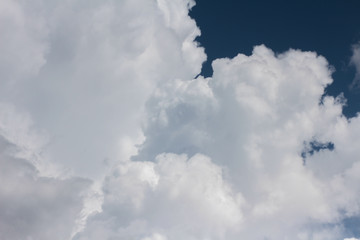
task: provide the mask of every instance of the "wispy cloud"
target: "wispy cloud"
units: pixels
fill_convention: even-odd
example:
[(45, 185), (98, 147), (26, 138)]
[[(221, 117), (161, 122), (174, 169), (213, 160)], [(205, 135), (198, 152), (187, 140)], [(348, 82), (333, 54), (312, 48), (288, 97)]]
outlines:
[(356, 74), (354, 79), (351, 85), (352, 88), (357, 88), (359, 87), (360, 75), (360, 44), (357, 44), (352, 47), (352, 49), (353, 55), (352, 55), (350, 63), (354, 66), (356, 70)]

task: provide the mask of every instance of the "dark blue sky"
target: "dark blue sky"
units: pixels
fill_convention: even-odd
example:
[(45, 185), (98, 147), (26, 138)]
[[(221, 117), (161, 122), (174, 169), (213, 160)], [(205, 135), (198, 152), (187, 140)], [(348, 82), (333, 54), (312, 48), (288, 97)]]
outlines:
[(222, 57), (233, 57), (240, 53), (251, 54), (254, 45), (264, 44), (278, 54), (291, 48), (307, 51), (315, 51), (319, 54), (325, 56), (331, 65), (335, 67), (336, 71), (333, 75), (334, 83), (327, 88), (327, 94), (335, 96), (342, 92), (348, 100), (348, 106), (344, 110), (344, 114), (350, 117), (360, 110), (360, 89), (348, 89), (354, 77), (355, 71), (353, 67), (349, 66), (349, 61), (352, 53), (351, 46), (360, 41), (360, 0), (346, 0), (280, 1), (254, 0), (250, 1), (228, 0), (221, 1), (209, 0), (196, 0), (197, 5), (192, 10), (190, 15), (195, 19), (203, 35), (197, 39), (205, 49), (209, 60), (204, 64), (202, 74), (210, 77), (212, 73), (211, 64), (212, 60)]

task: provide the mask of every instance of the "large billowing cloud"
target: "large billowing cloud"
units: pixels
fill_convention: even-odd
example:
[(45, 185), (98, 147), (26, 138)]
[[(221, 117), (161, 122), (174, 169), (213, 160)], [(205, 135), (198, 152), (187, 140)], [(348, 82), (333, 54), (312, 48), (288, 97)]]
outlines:
[[(323, 96), (325, 87), (332, 82), (332, 69), (324, 58), (313, 53), (293, 49), (278, 55), (264, 46), (256, 46), (251, 56), (239, 55), (232, 59), (218, 59), (213, 62), (214, 73), (211, 78), (197, 77), (206, 58), (204, 51), (194, 40), (201, 32), (187, 13), (195, 2), (189, 0), (59, 1), (4, 1), (0, 3), (0, 34), (6, 38), (0, 38), (0, 141), (0, 239), (137, 239), (141, 240), (266, 239), (332, 240), (355, 239), (360, 233), (356, 226), (360, 221), (360, 163), (358, 159), (360, 139), (360, 117), (348, 119), (342, 115), (343, 97)], [(352, 62), (356, 65), (356, 47)]]
[[(104, 183), (104, 199), (103, 212), (90, 218), (88, 227), (79, 239), (96, 239), (103, 234), (108, 238), (163, 239), (335, 239), (353, 234), (344, 221), (359, 215), (359, 189), (356, 183), (360, 174), (356, 155), (358, 142), (358, 118), (348, 120), (341, 114), (344, 98), (323, 97), (324, 89), (331, 81), (331, 69), (325, 59), (313, 53), (293, 50), (277, 55), (263, 46), (257, 46), (251, 56), (239, 55), (233, 59), (220, 59), (213, 62), (214, 77), (206, 79), (199, 77), (193, 80), (175, 80), (160, 86), (148, 102), (148, 118), (144, 132), (146, 139), (139, 148), (139, 152), (131, 161), (121, 164), (109, 175)], [(160, 154), (166, 151), (173, 154)]]
[[(141, 119), (145, 103), (157, 84), (175, 77), (184, 78), (191, 78), (198, 74), (206, 57), (203, 50), (193, 40), (200, 33), (194, 21), (188, 17), (188, 10), (194, 3), (190, 1), (85, 1), (35, 1), (31, 2), (6, 0), (0, 2), (0, 51), (0, 67), (1, 137), (20, 150), (11, 156), (3, 155), (4, 164), (18, 158), (22, 159), (19, 164), (9, 165), (8, 175), (2, 175), (2, 186), (11, 188), (12, 184), (22, 185), (25, 181), (29, 186), (13, 190), (15, 195), (4, 192), (3, 199), (13, 203), (8, 216), (1, 216), (2, 225), (12, 227), (11, 231), (5, 231), (8, 235), (0, 237), (7, 239), (67, 239), (80, 228), (87, 214), (97, 209), (97, 198), (93, 199), (93, 192), (82, 194), (89, 183), (81, 185), (72, 183), (72, 175), (91, 178), (97, 182), (115, 161), (123, 161), (136, 152), (135, 143), (142, 142)], [(9, 178), (17, 172), (20, 176), (24, 170), (23, 161), (31, 167), (30, 181), (25, 178)], [(34, 196), (34, 203), (27, 203), (28, 196)], [(47, 191), (50, 196), (42, 200)], [(61, 212), (65, 217), (58, 216), (57, 212)], [(38, 221), (36, 216), (45, 216)], [(54, 211), (46, 209), (52, 205)], [(58, 206), (57, 201), (65, 206)], [(95, 190), (99, 183), (95, 182)]]
[(72, 169), (75, 174), (97, 177), (99, 169), (105, 160), (109, 162), (126, 157), (134, 151), (132, 145), (142, 139), (141, 126), (141, 113), (145, 102), (157, 84), (175, 77), (184, 78), (191, 78), (200, 72), (202, 62), (206, 57), (202, 48), (198, 48), (193, 39), (200, 34), (194, 21), (187, 16), (188, 9), (194, 3), (185, 1), (138, 1), (65, 1), (60, 2), (36, 1), (32, 4), (20, 1), (2, 1), (0, 14), (2, 35), (7, 37), (1, 42), (1, 48), (4, 52), (1, 57), (1, 82), (4, 88), (0, 89), (3, 101), (11, 101), (15, 106), (28, 109), (35, 123), (45, 129), (49, 133), (50, 143), (45, 152), (55, 161)]

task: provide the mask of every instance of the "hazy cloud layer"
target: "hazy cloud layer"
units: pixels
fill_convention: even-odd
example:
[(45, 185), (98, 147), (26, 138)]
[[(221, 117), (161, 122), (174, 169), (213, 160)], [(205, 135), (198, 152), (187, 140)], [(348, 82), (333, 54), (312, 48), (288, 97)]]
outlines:
[[(201, 33), (187, 12), (196, 3), (190, 0), (56, 1), (37, 0), (32, 2), (4, 0), (0, 4), (0, 61), (0, 239), (76, 239), (203, 240), (242, 239), (355, 240), (360, 231), (354, 226), (360, 221), (360, 163), (358, 159), (360, 139), (360, 117), (348, 119), (341, 114), (345, 98), (323, 96), (325, 87), (332, 82), (332, 71), (326, 59), (312, 52), (290, 50), (281, 54), (275, 54), (265, 46), (256, 46), (251, 56), (240, 54), (232, 59), (218, 59), (213, 62), (214, 75), (210, 78), (197, 77), (206, 58), (204, 51), (194, 40)], [(352, 62), (358, 71), (358, 47), (354, 46)]]

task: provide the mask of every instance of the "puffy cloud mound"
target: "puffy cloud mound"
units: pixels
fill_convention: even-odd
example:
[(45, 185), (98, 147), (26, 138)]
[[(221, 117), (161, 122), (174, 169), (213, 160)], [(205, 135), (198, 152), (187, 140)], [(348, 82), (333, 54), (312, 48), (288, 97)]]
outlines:
[(107, 177), (104, 183), (104, 197), (103, 212), (90, 218), (85, 233), (74, 239), (96, 239), (101, 238), (110, 239), (115, 238), (154, 239), (200, 239), (224, 236), (226, 230), (234, 228), (242, 222), (242, 216), (240, 208), (244, 201), (240, 194), (235, 194), (229, 185), (223, 180), (221, 168), (211, 162), (208, 157), (201, 155), (196, 155), (189, 159), (184, 155), (168, 154), (160, 154), (154, 162), (135, 162), (131, 161), (120, 165)]
[[(232, 59), (218, 59), (213, 62), (214, 73), (211, 78), (197, 77), (206, 58), (204, 51), (194, 39), (201, 33), (187, 12), (196, 3), (192, 0), (54, 1), (35, 0), (31, 3), (5, 0), (0, 3), (0, 38), (0, 138), (0, 239), (78, 239), (200, 240), (271, 239), (326, 240), (357, 239), (360, 233), (356, 226), (360, 220), (360, 164), (359, 160), (360, 120), (358, 116), (348, 119), (341, 114), (345, 98), (324, 96), (324, 88), (332, 82), (332, 71), (326, 59), (313, 52), (294, 50), (276, 54), (263, 45), (255, 47), (251, 56), (240, 54)], [(354, 47), (353, 65), (357, 66), (358, 47)]]
[[(100, 233), (106, 233), (108, 238), (129, 236), (139, 239), (157, 234), (165, 239), (332, 239), (341, 239), (354, 231), (345, 224), (346, 219), (358, 216), (359, 212), (358, 163), (355, 153), (358, 139), (358, 118), (346, 119), (342, 114), (343, 98), (323, 97), (324, 89), (331, 81), (332, 71), (325, 59), (313, 53), (293, 50), (277, 55), (264, 46), (257, 46), (251, 56), (239, 55), (233, 59), (220, 59), (213, 62), (214, 73), (212, 78), (205, 79), (201, 77), (191, 80), (174, 80), (159, 86), (147, 104), (147, 121), (144, 130), (145, 140), (133, 160), (119, 165), (107, 178), (104, 185), (105, 199), (102, 213), (90, 219), (88, 228), (81, 239), (87, 239)], [(198, 157), (198, 153), (206, 154), (208, 163), (219, 169), (217, 177), (225, 185), (218, 189), (207, 174), (214, 172), (203, 165), (195, 175), (190, 167)], [(193, 156), (188, 162), (188, 167), (182, 166), (185, 160), (180, 160), (183, 153)], [(194, 190), (204, 197), (194, 198), (190, 201), (186, 199)], [(222, 201), (211, 200), (215, 205), (209, 205), (207, 201), (222, 195)], [(197, 188), (204, 181), (214, 187)], [(164, 172), (158, 170), (166, 161), (168, 165)], [(181, 196), (180, 201), (169, 198), (175, 191), (177, 198)], [(162, 188), (164, 178), (169, 188)], [(157, 207), (147, 205), (155, 201)], [(186, 216), (190, 205), (192, 213)], [(161, 152), (169, 152), (177, 154), (165, 154)], [(119, 190), (120, 194), (112, 195)]]

